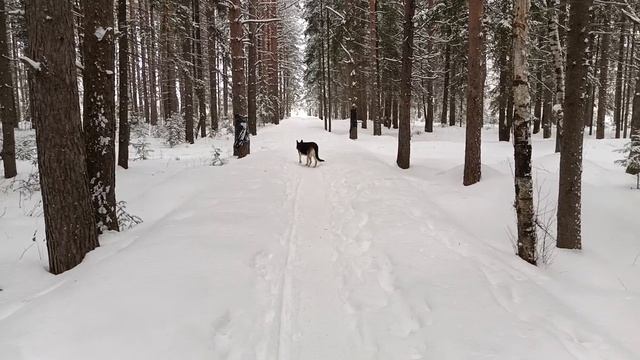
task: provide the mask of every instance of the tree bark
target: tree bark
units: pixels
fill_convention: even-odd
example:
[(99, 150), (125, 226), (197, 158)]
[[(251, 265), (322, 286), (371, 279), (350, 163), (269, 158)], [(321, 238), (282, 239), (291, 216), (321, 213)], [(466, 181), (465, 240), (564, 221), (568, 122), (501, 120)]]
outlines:
[(517, 217), (518, 236), (517, 247), (519, 256), (524, 260), (534, 265), (536, 264), (536, 229), (534, 219), (533, 188), (531, 157), (532, 153), (530, 126), (531, 117), (530, 110), (530, 95), (528, 75), (527, 47), (528, 31), (528, 14), (530, 6), (529, 0), (515, 0), (513, 29), (514, 35), (512, 59), (514, 76), (513, 87), (515, 111), (514, 120), (514, 159), (515, 201)]
[(244, 62), (245, 60), (243, 43), (244, 33), (241, 21), (241, 0), (233, 0), (228, 10), (228, 15), (230, 27), (230, 44), (232, 60), (232, 105), (234, 116), (234, 123), (236, 138), (234, 144), (234, 155), (241, 159), (250, 153), (249, 133), (248, 129), (246, 92), (246, 83)]
[(204, 82), (203, 59), (201, 25), (200, 0), (192, 0), (193, 28), (193, 45), (192, 47), (194, 52), (193, 57), (195, 81), (195, 91), (199, 107), (198, 113), (199, 117), (198, 122), (198, 126), (200, 130), (200, 136), (204, 139), (207, 135), (207, 121), (206, 106)]
[(33, 98), (38, 98), (33, 103), (32, 112), (36, 125), (36, 137), (39, 169), (50, 273), (59, 274), (79, 264), (87, 253), (98, 246), (96, 223), (89, 190), (85, 152), (80, 114), (75, 57), (74, 33), (71, 3), (67, 1), (50, 0), (26, 1), (25, 12), (29, 44), (28, 55), (35, 63), (30, 69), (33, 75)]
[(182, 97), (183, 101), (182, 106), (182, 114), (184, 118), (185, 130), (185, 141), (191, 144), (194, 144), (194, 118), (193, 95), (193, 77), (192, 30), (192, 20), (190, 17), (190, 5), (191, 0), (182, 0), (182, 4), (179, 8), (178, 15), (181, 21), (182, 29), (181, 37), (182, 43), (182, 49), (181, 82), (183, 92)]
[(89, 181), (97, 226), (99, 231), (119, 230), (116, 213), (115, 178), (115, 137), (116, 123), (115, 119), (114, 42), (114, 27), (113, 0), (85, 0), (84, 7), (84, 24), (85, 34), (83, 45), (84, 66), (83, 77), (84, 94), (83, 101), (83, 121)]
[(567, 91), (565, 102), (566, 115), (560, 160), (558, 209), (557, 214), (557, 246), (561, 248), (578, 249), (582, 248), (581, 239), (581, 192), (583, 140), (585, 105), (583, 101), (586, 89), (586, 78), (588, 63), (586, 58), (590, 23), (589, 10), (593, 0), (571, 0), (569, 19), (569, 31), (567, 37)]
[(402, 67), (400, 89), (400, 99), (401, 103), (399, 125), (398, 140), (397, 165), (402, 169), (408, 169), (410, 165), (411, 126), (410, 122), (411, 112), (411, 88), (412, 72), (413, 44), (414, 32), (413, 19), (415, 12), (415, 0), (404, 0), (404, 15), (403, 32), (402, 55)]
[(379, 55), (379, 51), (378, 46), (379, 44), (377, 28), (377, 7), (378, 5), (377, 0), (369, 0), (369, 26), (370, 30), (369, 34), (370, 38), (370, 49), (371, 53), (370, 55), (372, 71), (374, 72), (374, 82), (372, 88), (372, 98), (370, 110), (370, 115), (373, 122), (373, 136), (381, 136), (380, 98), (380, 78)]
[(611, 31), (609, 14), (605, 11), (604, 19), (603, 21), (604, 25), (602, 37), (600, 61), (600, 66), (598, 98), (598, 107), (596, 125), (596, 139), (604, 139), (605, 135), (605, 118), (607, 110), (608, 73), (609, 65), (610, 29)]
[(217, 59), (217, 37), (216, 18), (217, 16), (214, 2), (212, 2), (207, 5), (208, 31), (208, 54), (209, 76), (210, 104), (211, 127), (213, 131), (218, 131), (218, 82)]
[(549, 0), (552, 13), (549, 26), (551, 41), (552, 42), (551, 49), (554, 61), (555, 85), (554, 105), (552, 109), (556, 126), (556, 144), (555, 153), (561, 152), (561, 148), (563, 132), (564, 112), (563, 103), (564, 105), (565, 89), (564, 58), (562, 52), (561, 38), (559, 32), (559, 12), (561, 12), (559, 4), (559, 0)]
[(128, 92), (128, 36), (127, 9), (127, 0), (118, 0), (118, 22), (119, 38), (118, 42), (119, 68), (119, 88), (118, 95), (119, 105), (118, 109), (119, 127), (119, 135), (118, 140), (119, 144), (118, 153), (118, 165), (125, 169), (128, 169), (129, 148), (130, 129), (129, 131), (128, 108), (129, 103)]
[[(257, 115), (256, 100), (257, 94), (256, 71), (257, 53), (256, 24), (252, 22), (249, 25), (249, 32), (248, 36), (249, 40), (248, 51), (248, 62), (247, 66), (248, 74), (247, 76), (248, 80), (248, 114), (249, 130), (251, 135), (257, 135)], [(252, 19), (258, 19), (255, 2), (256, 0), (248, 0), (249, 12)]]
[(14, 96), (14, 89), (11, 71), (12, 67), (9, 59), (11, 58), (7, 41), (7, 29), (5, 0), (0, 0), (0, 119), (2, 123), (2, 137), (3, 139), (2, 148), (0, 153), (3, 164), (5, 178), (12, 178), (17, 176), (14, 128), (18, 121)]
[(483, 104), (484, 76), (482, 70), (482, 58), (483, 38), (482, 32), (483, 4), (483, 0), (469, 0), (469, 35), (468, 58), (468, 77), (467, 100), (466, 140), (465, 149), (465, 158), (463, 184), (466, 186), (474, 184), (481, 180), (481, 132), (483, 121)]
[(614, 101), (615, 105), (614, 117), (615, 129), (615, 138), (620, 138), (621, 132), (623, 103), (622, 99), (623, 79), (625, 41), (626, 23), (626, 17), (623, 13), (621, 16), (621, 24), (618, 45), (618, 52), (616, 77)]

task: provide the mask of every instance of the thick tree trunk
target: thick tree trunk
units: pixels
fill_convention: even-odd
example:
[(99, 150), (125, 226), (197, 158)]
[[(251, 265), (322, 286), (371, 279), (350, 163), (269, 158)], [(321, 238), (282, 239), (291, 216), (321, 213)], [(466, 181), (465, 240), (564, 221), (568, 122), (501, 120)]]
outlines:
[(514, 120), (514, 156), (515, 204), (517, 216), (518, 238), (517, 244), (518, 254), (522, 259), (534, 265), (536, 264), (536, 229), (534, 219), (533, 188), (531, 157), (532, 153), (530, 126), (530, 96), (528, 74), (527, 48), (529, 0), (515, 0), (513, 30), (514, 34), (513, 49), (513, 70), (514, 76), (513, 87), (515, 111)]
[(581, 249), (581, 193), (583, 140), (585, 105), (583, 100), (585, 95), (587, 79), (586, 79), (588, 63), (586, 57), (590, 21), (589, 10), (593, 0), (571, 0), (569, 19), (569, 30), (567, 40), (567, 92), (565, 102), (566, 116), (562, 141), (562, 150), (560, 160), (558, 209), (557, 214), (557, 246), (561, 248)]
[(598, 107), (596, 125), (596, 139), (604, 139), (605, 135), (605, 118), (607, 110), (608, 75), (609, 63), (610, 33), (611, 28), (610, 24), (609, 15), (605, 12), (604, 26), (603, 30), (601, 48), (599, 76)]
[(483, 0), (469, 0), (469, 27), (468, 70), (467, 111), (465, 155), (464, 173), (463, 184), (466, 186), (474, 184), (481, 180), (481, 131), (483, 123), (483, 105), (484, 75), (482, 71), (482, 55), (483, 43), (482, 26), (481, 22), (483, 17)]
[(116, 212), (115, 179), (115, 133), (116, 128), (115, 113), (114, 48), (114, 27), (113, 0), (91, 0), (84, 3), (84, 23), (85, 34), (83, 52), (85, 61), (83, 75), (84, 94), (83, 101), (83, 120), (84, 134), (87, 158), (87, 167), (94, 211), (99, 231), (118, 230), (118, 225)]
[(119, 145), (118, 152), (118, 165), (125, 169), (128, 169), (129, 147), (130, 129), (129, 131), (128, 108), (129, 103), (128, 92), (128, 36), (129, 28), (127, 22), (127, 0), (118, 0), (118, 22), (119, 38), (118, 42), (119, 50), (118, 54), (119, 56), (119, 88), (118, 95), (119, 105), (118, 109), (119, 127), (119, 134), (118, 141)]
[(241, 159), (250, 153), (250, 147), (247, 114), (246, 83), (244, 61), (245, 63), (244, 47), (242, 41), (244, 37), (244, 33), (241, 21), (241, 11), (242, 9), (240, 0), (233, 0), (228, 10), (228, 15), (230, 27), (230, 46), (232, 58), (232, 104), (234, 116), (235, 137), (234, 148), (234, 155)]
[(9, 48), (7, 42), (7, 27), (5, 7), (5, 0), (0, 0), (0, 120), (2, 123), (2, 148), (0, 153), (3, 164), (5, 178), (12, 178), (17, 175), (16, 162), (14, 128), (18, 121), (16, 110), (14, 95), (14, 89), (11, 72), (12, 68), (10, 60)]
[(74, 267), (81, 262), (86, 253), (98, 246), (96, 223), (89, 188), (78, 95), (72, 10), (70, 1), (42, 0), (37, 2), (27, 0), (25, 10), (29, 48), (28, 55), (35, 63), (30, 70), (33, 74), (33, 97), (39, 101), (34, 101), (32, 110), (36, 126), (36, 137), (39, 169), (50, 273), (59, 274)]
[(398, 129), (399, 125), (399, 103), (397, 94), (394, 92), (392, 96), (391, 110), (392, 112), (392, 126), (394, 129)]
[(410, 122), (411, 112), (411, 90), (413, 47), (414, 30), (413, 19), (415, 12), (415, 0), (404, 0), (404, 15), (403, 32), (402, 55), (402, 67), (400, 87), (400, 99), (401, 103), (399, 125), (398, 140), (397, 165), (402, 169), (408, 169), (410, 165), (411, 126)]

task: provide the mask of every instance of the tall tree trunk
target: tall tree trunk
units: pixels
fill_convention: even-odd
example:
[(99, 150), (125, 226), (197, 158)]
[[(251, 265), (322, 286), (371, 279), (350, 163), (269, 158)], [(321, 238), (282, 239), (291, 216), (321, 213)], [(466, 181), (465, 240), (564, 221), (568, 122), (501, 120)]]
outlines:
[(246, 82), (244, 66), (245, 59), (243, 43), (244, 33), (241, 21), (241, 0), (233, 0), (228, 10), (228, 15), (230, 27), (230, 46), (232, 58), (232, 104), (234, 116), (235, 137), (234, 148), (234, 155), (241, 159), (250, 153), (250, 148), (247, 115)]
[(217, 43), (216, 39), (217, 35), (216, 20), (217, 15), (215, 10), (216, 4), (212, 2), (207, 4), (208, 32), (208, 54), (209, 76), (210, 104), (211, 125), (212, 131), (218, 131), (218, 89), (217, 54)]
[(115, 119), (114, 36), (113, 31), (114, 27), (113, 0), (85, 0), (84, 7), (84, 23), (85, 34), (83, 52), (85, 61), (83, 75), (84, 94), (83, 101), (83, 123), (89, 181), (97, 226), (100, 232), (119, 229), (116, 215), (115, 176), (115, 136), (116, 124)]
[(631, 122), (631, 128), (630, 135), (631, 147), (628, 160), (628, 164), (626, 169), (626, 173), (633, 175), (639, 176), (640, 172), (640, 71), (636, 71), (635, 84), (635, 93), (633, 99), (633, 106)]
[(222, 54), (222, 61), (223, 65), (222, 74), (222, 92), (223, 114), (226, 119), (229, 115), (228, 106), (228, 97), (229, 99), (228, 92), (229, 85), (228, 76), (228, 61), (229, 55), (225, 49)]
[(623, 13), (621, 16), (621, 25), (618, 44), (618, 52), (616, 77), (614, 101), (615, 105), (614, 117), (615, 129), (615, 138), (620, 138), (622, 122), (623, 98), (622, 90), (623, 88), (623, 76), (625, 48), (624, 43), (625, 45), (626, 17)]
[(551, 138), (552, 134), (552, 129), (553, 95), (552, 91), (553, 85), (553, 77), (548, 70), (545, 79), (543, 97), (543, 111), (542, 120), (543, 138), (546, 139)]
[(182, 113), (184, 118), (185, 130), (185, 141), (191, 144), (194, 144), (194, 119), (193, 96), (193, 76), (192, 31), (192, 20), (190, 16), (190, 10), (191, 0), (182, 0), (182, 3), (178, 11), (178, 15), (181, 21), (182, 29), (181, 37), (182, 45), (181, 85), (183, 86), (182, 93), (183, 98), (182, 109)]
[(559, 12), (561, 12), (559, 4), (559, 0), (549, 0), (552, 13), (550, 20), (549, 26), (551, 41), (551, 50), (554, 61), (555, 85), (555, 90), (553, 110), (554, 118), (556, 125), (556, 143), (555, 152), (561, 152), (561, 148), (563, 132), (564, 112), (563, 103), (564, 105), (565, 89), (564, 59), (562, 52), (562, 48), (561, 39), (559, 31)]
[[(349, 139), (357, 139), (358, 135), (357, 127), (358, 111), (357, 107), (358, 101), (357, 95), (358, 83), (357, 69), (354, 57), (356, 48), (357, 46), (355, 37), (353, 34), (348, 37), (348, 47), (349, 51), (348, 56), (348, 62), (347, 67), (349, 83), (348, 89), (349, 93), (350, 115), (350, 124)], [(357, 5), (355, 4), (356, 0), (347, 0), (347, 12), (346, 27), (351, 32), (355, 32), (357, 24)]]
[[(455, 126), (456, 124), (456, 91), (454, 81), (453, 82), (454, 78), (452, 75), (451, 84), (450, 82), (449, 101), (449, 126)], [(455, 63), (453, 63), (452, 69), (455, 68)]]
[(602, 37), (600, 60), (598, 102), (598, 107), (596, 125), (596, 139), (604, 139), (605, 135), (605, 118), (607, 110), (608, 73), (609, 65), (610, 31), (611, 30), (609, 14), (605, 11), (603, 16), (605, 17), (603, 21), (604, 25)]
[(0, 0), (0, 120), (2, 123), (2, 137), (3, 141), (0, 156), (3, 163), (5, 178), (12, 178), (17, 175), (16, 162), (14, 127), (18, 120), (14, 98), (14, 89), (11, 72), (12, 68), (10, 60), (9, 48), (7, 42), (7, 29), (5, 0)]
[[(248, 73), (247, 77), (248, 81), (248, 114), (249, 130), (251, 135), (257, 135), (257, 113), (256, 101), (257, 93), (256, 72), (257, 54), (256, 23), (253, 22), (249, 24), (249, 29), (248, 62), (247, 67)], [(256, 0), (248, 0), (249, 11), (251, 19), (256, 20), (257, 18), (257, 8), (255, 2)]]
[(500, 71), (499, 78), (499, 83), (498, 87), (499, 91), (498, 106), (498, 129), (499, 141), (509, 141), (510, 135), (509, 127), (507, 125), (506, 112), (507, 114), (507, 101), (509, 92), (507, 89), (509, 85), (508, 82), (509, 73), (507, 63), (507, 50), (501, 49), (500, 55), (498, 61), (500, 65), (499, 70)]
[[(148, 80), (148, 56), (147, 52), (148, 34), (144, 26), (146, 23), (144, 11), (144, 0), (138, 0), (138, 21), (139, 25), (138, 27), (140, 35), (139, 40), (140, 45), (141, 63), (141, 73), (142, 85), (140, 89), (143, 108), (143, 115), (146, 123), (150, 123), (150, 106)], [(136, 40), (138, 38), (137, 32), (132, 34)]]
[(154, 13), (155, 11), (154, 6), (154, 2), (150, 0), (146, 3), (149, 14), (150, 33), (150, 37), (148, 40), (150, 67), (150, 124), (156, 126), (158, 118), (157, 103), (157, 98), (156, 93), (157, 89), (156, 78), (157, 80), (156, 67), (156, 53), (155, 46), (156, 42)]
[(482, 26), (481, 21), (483, 17), (483, 0), (469, 0), (469, 26), (468, 69), (467, 110), (466, 133), (465, 156), (464, 174), (463, 183), (466, 186), (474, 184), (481, 180), (481, 131), (483, 123), (483, 102), (484, 76), (482, 70), (482, 55), (483, 43)]
[(202, 47), (201, 24), (200, 0), (192, 0), (193, 28), (194, 71), (195, 77), (195, 90), (198, 101), (199, 108), (198, 115), (199, 115), (198, 126), (200, 130), (200, 136), (203, 138), (207, 136), (206, 125), (207, 121), (206, 106), (204, 81), (203, 68), (203, 56)]
[(377, 136), (381, 135), (380, 101), (380, 80), (379, 57), (378, 41), (377, 20), (377, 0), (369, 0), (369, 29), (370, 51), (371, 67), (373, 72), (374, 80), (372, 88), (372, 99), (370, 111), (370, 115), (373, 121), (373, 135)]
[(91, 202), (80, 114), (75, 57), (74, 33), (71, 3), (67, 1), (52, 0), (26, 1), (25, 11), (29, 44), (28, 56), (35, 62), (30, 70), (33, 74), (33, 98), (38, 98), (33, 103), (32, 114), (36, 124), (36, 137), (39, 169), (50, 273), (59, 274), (79, 264), (87, 253), (98, 246), (98, 241), (95, 217)]
[(411, 91), (413, 48), (414, 29), (413, 20), (415, 12), (415, 0), (404, 0), (404, 15), (403, 32), (402, 55), (402, 67), (400, 87), (400, 99), (401, 103), (399, 125), (398, 140), (397, 165), (402, 169), (408, 169), (410, 165), (410, 156), (411, 134), (410, 124), (411, 110)]
[(517, 216), (518, 238), (518, 255), (524, 260), (534, 265), (536, 264), (536, 229), (534, 220), (533, 187), (531, 158), (532, 152), (530, 128), (530, 97), (528, 73), (527, 49), (529, 0), (515, 0), (513, 30), (514, 34), (513, 49), (513, 70), (514, 76), (513, 87), (515, 111), (514, 120), (514, 158), (515, 204)]
[[(325, 36), (327, 44), (327, 79), (328, 102), (329, 106), (328, 121), (328, 131), (331, 132), (332, 130), (332, 102), (331, 89), (332, 85), (331, 78), (331, 46), (329, 29), (330, 25), (329, 10), (325, 8)], [(379, 78), (378, 83), (379, 85)]]
[[(444, 71), (443, 90), (442, 106), (441, 117), (441, 125), (443, 126), (447, 124), (447, 112), (449, 92), (450, 72), (451, 68), (450, 63), (450, 46), (448, 41), (445, 47), (445, 58), (444, 63), (445, 67)], [(447, 30), (447, 34), (451, 33)]]
[(118, 43), (119, 49), (119, 88), (118, 95), (119, 105), (118, 109), (119, 127), (119, 136), (118, 140), (119, 144), (118, 153), (118, 165), (125, 169), (128, 169), (129, 148), (129, 132), (128, 109), (129, 102), (128, 93), (128, 36), (127, 9), (127, 0), (118, 0), (118, 24), (119, 38)]
[(582, 248), (581, 239), (581, 193), (583, 140), (585, 105), (583, 100), (586, 89), (587, 59), (588, 32), (590, 25), (589, 10), (593, 0), (571, 0), (569, 19), (569, 29), (567, 39), (567, 91), (565, 101), (566, 115), (560, 160), (558, 209), (557, 214), (557, 246), (561, 248), (578, 249)]

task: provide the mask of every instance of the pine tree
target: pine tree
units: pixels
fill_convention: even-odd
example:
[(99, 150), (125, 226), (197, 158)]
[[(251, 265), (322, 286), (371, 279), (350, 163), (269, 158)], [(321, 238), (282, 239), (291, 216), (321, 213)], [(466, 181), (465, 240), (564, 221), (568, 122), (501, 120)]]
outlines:
[(484, 75), (482, 71), (482, 50), (483, 46), (482, 29), (481, 21), (483, 16), (483, 0), (469, 0), (469, 35), (468, 58), (468, 83), (467, 98), (466, 131), (465, 160), (463, 184), (466, 186), (474, 184), (481, 180), (481, 133), (483, 122), (483, 105)]
[(83, 45), (84, 66), (83, 73), (84, 97), (83, 122), (89, 182), (95, 215), (99, 231), (113, 230), (118, 231), (118, 225), (116, 212), (115, 179), (115, 134), (116, 124), (115, 120), (114, 37), (114, 27), (113, 0), (92, 0), (84, 3), (84, 13), (83, 22), (85, 34)]
[(562, 149), (560, 159), (559, 188), (557, 220), (557, 246), (561, 248), (581, 249), (581, 192), (582, 170), (582, 158), (585, 105), (583, 100), (585, 96), (587, 79), (586, 80), (588, 62), (586, 60), (590, 19), (589, 9), (593, 0), (570, 0), (569, 29), (567, 36), (567, 80), (564, 107), (566, 111), (562, 141)]
[(402, 56), (402, 68), (400, 88), (400, 95), (401, 103), (399, 124), (398, 141), (397, 165), (402, 169), (407, 169), (410, 165), (410, 156), (411, 134), (410, 126), (411, 108), (411, 90), (413, 47), (414, 30), (413, 19), (415, 12), (415, 0), (404, 0), (404, 14), (403, 33)]
[(2, 147), (0, 150), (0, 159), (2, 159), (5, 178), (12, 178), (17, 175), (15, 145), (15, 141), (14, 128), (17, 124), (18, 118), (16, 111), (16, 106), (14, 96), (14, 88), (12, 78), (9, 49), (7, 42), (6, 9), (4, 0), (0, 0), (0, 118), (2, 125)]
[(35, 119), (38, 160), (50, 272), (58, 274), (70, 269), (81, 262), (86, 253), (98, 246), (96, 222), (89, 191), (85, 150), (83, 139), (77, 88), (73, 21), (71, 3), (67, 1), (44, 0), (36, 2), (26, 1), (25, 13), (29, 40), (28, 61), (33, 80), (32, 95), (33, 100), (32, 114)]

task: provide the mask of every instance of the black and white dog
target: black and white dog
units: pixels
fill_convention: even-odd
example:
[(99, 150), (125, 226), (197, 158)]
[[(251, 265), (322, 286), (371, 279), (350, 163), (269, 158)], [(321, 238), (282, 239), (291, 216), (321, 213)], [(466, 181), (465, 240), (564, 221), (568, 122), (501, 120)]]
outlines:
[(319, 158), (319, 152), (318, 145), (314, 142), (304, 142), (303, 140), (299, 141), (296, 140), (296, 148), (298, 152), (299, 156), (299, 163), (301, 163), (301, 156), (304, 155), (307, 157), (306, 166), (310, 166), (313, 159), (314, 161), (314, 167), (316, 167), (318, 161), (323, 162), (324, 160)]

